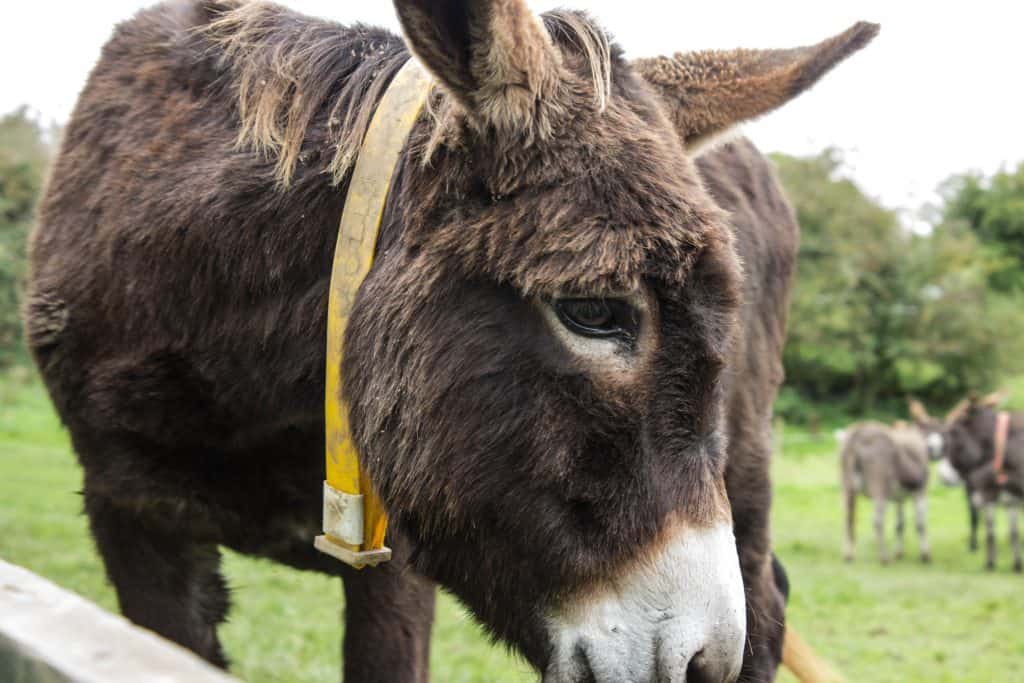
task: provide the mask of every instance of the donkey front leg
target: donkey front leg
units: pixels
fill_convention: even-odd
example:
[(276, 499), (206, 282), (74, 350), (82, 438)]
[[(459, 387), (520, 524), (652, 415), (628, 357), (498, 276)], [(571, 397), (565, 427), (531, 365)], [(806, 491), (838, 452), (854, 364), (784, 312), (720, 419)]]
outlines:
[(983, 508), (985, 522), (986, 540), (986, 548), (987, 552), (985, 568), (990, 571), (995, 570), (996, 556), (995, 514), (996, 506), (994, 503), (986, 503)]
[(890, 558), (886, 546), (884, 525), (887, 502), (884, 497), (876, 497), (874, 500), (874, 526), (880, 562), (884, 565), (888, 563)]
[(856, 504), (857, 494), (856, 490), (844, 487), (844, 507), (846, 520), (845, 537), (843, 555), (845, 562), (851, 562), (854, 560), (855, 552), (855, 538)]
[(216, 543), (199, 543), (180, 532), (139, 519), (137, 511), (120, 505), (104, 497), (91, 494), (87, 485), (85, 495), (85, 505), (94, 538), (107, 570), (107, 574), (116, 591), (122, 613), (131, 621), (187, 648), (214, 664), (226, 668), (227, 661), (217, 636), (217, 627), (226, 617), (229, 605), (228, 591), (220, 571), (220, 554)]
[(969, 488), (965, 487), (966, 497), (969, 513), (969, 552), (977, 552), (978, 544), (977, 536), (978, 534), (979, 516), (978, 509), (973, 500), (972, 492)]
[(1015, 504), (1008, 507), (1007, 512), (1009, 522), (1010, 536), (1010, 540), (1014, 558), (1013, 565), (1013, 570), (1020, 574), (1024, 568), (1022, 564), (1021, 549), (1019, 527), (1020, 506)]
[(903, 559), (904, 555), (905, 522), (903, 501), (897, 500), (894, 504), (896, 516), (895, 537), (895, 559), (899, 560)]
[(377, 567), (360, 570), (346, 569), (344, 574), (345, 604), (344, 671), (343, 680), (364, 683), (426, 683), (429, 679), (429, 650), (435, 600), (435, 589), (433, 584), (417, 575), (406, 565), (408, 554), (402, 552), (401, 539), (395, 538), (392, 543), (395, 559)]
[(930, 546), (927, 535), (927, 496), (923, 493), (915, 497), (915, 515), (916, 529), (919, 540), (919, 548), (920, 558), (923, 563), (929, 563), (931, 560), (931, 555)]

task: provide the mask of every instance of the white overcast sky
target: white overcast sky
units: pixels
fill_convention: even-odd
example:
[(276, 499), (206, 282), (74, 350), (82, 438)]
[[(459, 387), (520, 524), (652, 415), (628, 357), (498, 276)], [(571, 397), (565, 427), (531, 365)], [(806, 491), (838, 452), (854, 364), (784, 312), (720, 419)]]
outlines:
[[(806, 155), (832, 145), (845, 151), (849, 172), (869, 193), (895, 208), (914, 209), (932, 198), (936, 185), (951, 174), (974, 168), (988, 173), (1024, 160), (1024, 53), (1021, 35), (1024, 5), (1020, 0), (991, 0), (920, 2), (905, 0), (704, 0), (530, 0), (537, 11), (559, 6), (589, 10), (616, 38), (630, 56), (644, 56), (693, 49), (743, 47), (788, 47), (813, 43), (861, 19), (882, 23), (882, 33), (871, 46), (836, 69), (811, 91), (783, 109), (747, 126), (745, 132), (764, 150)], [(66, 120), (88, 72), (114, 24), (151, 2), (136, 0), (51, 0), (30, 2), (3, 2), (0, 11), (0, 113), (25, 103), (48, 119)], [(392, 7), (388, 0), (285, 0), (297, 10), (346, 22), (360, 20), (396, 28)]]

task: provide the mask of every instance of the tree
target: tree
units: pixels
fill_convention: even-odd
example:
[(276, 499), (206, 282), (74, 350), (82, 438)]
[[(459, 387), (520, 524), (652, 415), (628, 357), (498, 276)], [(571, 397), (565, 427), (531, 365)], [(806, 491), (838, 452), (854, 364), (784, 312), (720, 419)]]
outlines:
[(19, 300), (26, 267), (25, 246), (34, 215), (34, 209), (42, 187), (51, 152), (47, 134), (39, 124), (22, 108), (0, 118), (0, 369), (17, 359), (20, 340)]
[(902, 305), (906, 287), (897, 260), (906, 250), (905, 236), (901, 233), (896, 215), (872, 202), (853, 182), (840, 176), (841, 158), (835, 150), (826, 150), (818, 156), (800, 159), (777, 154), (774, 159), (801, 226), (801, 241), (795, 288), (791, 305), (790, 335), (784, 356), (789, 381), (812, 399), (821, 400), (839, 395), (852, 396), (855, 404), (862, 409), (871, 409), (886, 386), (893, 384), (902, 339), (906, 310)]
[(1013, 171), (1001, 171), (988, 178), (975, 174), (956, 175), (945, 182), (940, 191), (946, 201), (942, 218), (945, 225), (964, 224), (1003, 262), (990, 276), (991, 288), (1001, 292), (1024, 292), (1024, 162)]
[(896, 213), (878, 204), (842, 175), (842, 159), (834, 149), (804, 159), (775, 154), (773, 158), (801, 225), (801, 239), (784, 361), (790, 390), (814, 401), (843, 401), (857, 413), (873, 412), (881, 401), (898, 402), (910, 393), (946, 403), (969, 389), (987, 386), (1019, 356), (1020, 343), (1005, 340), (1007, 330), (1020, 328), (1020, 316), (987, 286), (992, 275), (1006, 263), (984, 245), (977, 234), (960, 224), (937, 227), (930, 235), (916, 235), (902, 226)]

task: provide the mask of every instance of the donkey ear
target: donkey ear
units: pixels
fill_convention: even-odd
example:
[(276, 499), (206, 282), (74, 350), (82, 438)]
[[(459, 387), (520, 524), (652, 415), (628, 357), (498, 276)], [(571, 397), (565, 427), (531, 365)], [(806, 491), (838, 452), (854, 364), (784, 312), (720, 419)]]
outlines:
[(1009, 397), (1009, 393), (1006, 389), (1001, 389), (984, 397), (981, 401), (981, 405), (987, 407), (997, 407), (1006, 401)]
[(735, 125), (767, 113), (779, 107), (809, 88), (837, 64), (869, 43), (879, 32), (879, 25), (861, 21), (844, 32), (816, 45), (783, 50), (757, 50), (707, 51), (677, 54), (673, 57), (659, 57), (634, 60), (633, 67), (650, 83), (654, 85), (669, 105), (673, 121), (689, 150), (700, 148), (704, 142)]
[(912, 417), (918, 422), (927, 422), (931, 420), (931, 418), (923, 404), (919, 401), (915, 399), (911, 399), (909, 402), (909, 411)]
[(525, 0), (393, 0), (411, 50), (469, 112), (479, 114), (498, 124), (517, 124), (516, 120), (530, 115), (539, 99), (549, 94), (559, 75), (560, 57), (540, 19), (527, 6)]
[(976, 399), (976, 394), (972, 394), (958, 402), (950, 411), (947, 415), (945, 420), (947, 424), (952, 424), (960, 419), (968, 413)]

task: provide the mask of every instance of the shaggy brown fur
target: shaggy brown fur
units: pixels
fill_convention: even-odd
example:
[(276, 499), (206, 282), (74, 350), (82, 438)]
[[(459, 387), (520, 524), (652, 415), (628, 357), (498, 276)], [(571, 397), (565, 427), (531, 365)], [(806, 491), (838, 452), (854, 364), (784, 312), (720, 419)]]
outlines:
[[(683, 150), (679, 99), (661, 99), (584, 16), (560, 14), (537, 21), (519, 0), (395, 2), (412, 47), (440, 83), (400, 162), (372, 270), (356, 298), (348, 331), (343, 375), (356, 443), (392, 517), (393, 564), (357, 574), (315, 553), (309, 542), (319, 528), (323, 441), (322, 401), (327, 284), (348, 169), (377, 99), (407, 55), (402, 40), (381, 30), (312, 20), (274, 6), (183, 0), (154, 7), (117, 27), (69, 122), (34, 237), (26, 325), (35, 356), (84, 468), (86, 510), (125, 615), (220, 663), (225, 661), (215, 633), (228, 608), (217, 545), (345, 576), (347, 601), (346, 680), (425, 681), (433, 592), (424, 575), (453, 591), (490, 630), (544, 670), (550, 653), (543, 617), (555, 606), (627, 571), (680, 523), (697, 528), (728, 517), (723, 489), (727, 489), (748, 600), (745, 681), (771, 681), (779, 660), (783, 625), (782, 578), (773, 570), (768, 523), (771, 404), (777, 391), (796, 226), (769, 165), (747, 142), (737, 142), (693, 164)], [(539, 312), (559, 296), (611, 297), (645, 291), (655, 310), (634, 344), (623, 339), (618, 356), (644, 355), (643, 368), (627, 381), (605, 382), (558, 341)], [(822, 56), (829, 67), (864, 42), (847, 36)]]
[(844, 558), (852, 562), (854, 555), (855, 506), (858, 493), (871, 498), (874, 504), (874, 524), (880, 562), (887, 564), (890, 558), (885, 542), (884, 523), (886, 508), (892, 502), (896, 511), (896, 559), (903, 557), (904, 516), (903, 505), (905, 498), (912, 497), (914, 502), (921, 560), (928, 563), (931, 559), (926, 526), (927, 486), (929, 475), (929, 455), (925, 437), (918, 428), (904, 423), (898, 423), (890, 426), (875, 422), (866, 422), (850, 426), (841, 437), (840, 468), (842, 489), (846, 515), (846, 532)]

